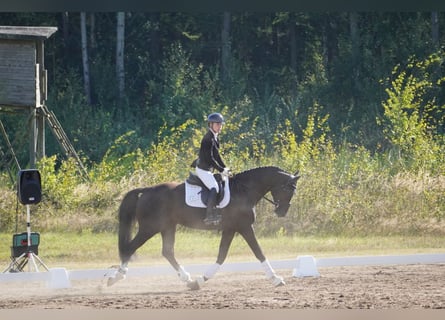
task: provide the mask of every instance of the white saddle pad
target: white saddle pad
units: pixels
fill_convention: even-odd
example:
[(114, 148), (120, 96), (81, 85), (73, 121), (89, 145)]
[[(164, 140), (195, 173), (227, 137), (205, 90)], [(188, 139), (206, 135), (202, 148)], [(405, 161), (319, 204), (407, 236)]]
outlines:
[[(201, 200), (201, 193), (202, 187), (194, 185), (188, 184), (190, 183), (185, 182), (185, 201), (188, 206), (201, 208), (205, 208), (207, 207)], [(230, 196), (229, 183), (227, 180), (224, 187), (224, 197), (221, 201), (216, 207), (219, 208), (223, 208), (225, 207), (229, 204), (230, 200)]]

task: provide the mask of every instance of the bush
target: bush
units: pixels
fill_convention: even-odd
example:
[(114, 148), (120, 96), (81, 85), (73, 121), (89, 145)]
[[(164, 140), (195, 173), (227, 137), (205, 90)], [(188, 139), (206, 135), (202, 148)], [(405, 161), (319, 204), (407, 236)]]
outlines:
[(382, 117), (376, 120), (382, 127), (386, 139), (389, 143), (388, 151), (388, 159), (392, 161), (395, 169), (418, 170), (423, 170), (443, 173), (445, 168), (444, 161), (444, 136), (439, 133), (439, 129), (445, 119), (438, 117), (439, 110), (443, 110), (445, 106), (436, 106), (434, 91), (442, 82), (445, 78), (435, 80), (430, 70), (436, 68), (442, 61), (438, 55), (432, 55), (429, 59), (422, 61), (411, 60), (406, 70), (400, 70), (400, 67), (396, 67), (393, 72), (394, 79), (390, 83), (390, 87), (385, 90), (389, 98), (383, 102), (384, 113)]

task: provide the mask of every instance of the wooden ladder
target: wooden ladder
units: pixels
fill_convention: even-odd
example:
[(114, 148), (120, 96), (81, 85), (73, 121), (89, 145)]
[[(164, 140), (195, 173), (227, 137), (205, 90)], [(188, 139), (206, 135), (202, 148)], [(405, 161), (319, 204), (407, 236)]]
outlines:
[(7, 146), (8, 150), (7, 149), (5, 153), (2, 149), (0, 145), (0, 150), (1, 162), (6, 168), (10, 177), (12, 184), (14, 184), (16, 180), (16, 176), (12, 173), (14, 168), (14, 172), (18, 172), (21, 169), (18, 161), (14, 151), (7, 134), (2, 121), (0, 119), (0, 129)]
[(48, 124), (52, 132), (65, 154), (68, 158), (72, 157), (76, 162), (79, 172), (84, 179), (88, 181), (89, 177), (87, 172), (82, 162), (70, 141), (63, 129), (60, 123), (53, 112), (48, 109), (46, 105), (42, 105), (37, 110), (41, 112)]

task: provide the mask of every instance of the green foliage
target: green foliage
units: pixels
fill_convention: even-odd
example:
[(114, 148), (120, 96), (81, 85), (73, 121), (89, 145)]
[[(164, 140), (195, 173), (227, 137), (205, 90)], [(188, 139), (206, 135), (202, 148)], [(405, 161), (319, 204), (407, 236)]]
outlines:
[(10, 187), (10, 179), (6, 173), (2, 173), (0, 176), (1, 189), (0, 198), (0, 230), (11, 230), (15, 224), (16, 220), (16, 215), (18, 207), (18, 200), (14, 188)]
[[(299, 126), (302, 133), (302, 138), (298, 139), (293, 128), (290, 120), (285, 120), (284, 125), (279, 127), (274, 136), (273, 142), (275, 151), (275, 155), (278, 155), (278, 160), (285, 168), (299, 168), (305, 171), (308, 165), (317, 161), (321, 160), (321, 157), (328, 157), (332, 159), (335, 156), (332, 144), (328, 136), (330, 129), (327, 121), (330, 115), (322, 115), (320, 106), (315, 104), (308, 115), (304, 124)], [(297, 118), (297, 113), (294, 117)]]
[(186, 119), (202, 119), (202, 117), (211, 106), (215, 105), (215, 100), (218, 96), (217, 85), (217, 79), (218, 75), (213, 74), (209, 71), (205, 70), (202, 63), (195, 64), (190, 58), (190, 54), (185, 51), (180, 43), (174, 43), (170, 47), (162, 64), (163, 83), (162, 88), (162, 93), (160, 97), (160, 102), (157, 111), (157, 117), (161, 118), (166, 125), (173, 127), (180, 125)]
[(74, 160), (70, 158), (66, 161), (62, 161), (60, 166), (56, 171), (56, 162), (57, 158), (54, 154), (53, 156), (44, 158), (37, 164), (42, 178), (42, 189), (46, 191), (43, 193), (44, 199), (53, 205), (57, 208), (66, 207), (72, 209), (78, 205), (77, 199), (74, 196), (73, 191), (80, 182), (81, 180), (77, 171), (77, 166)]
[[(322, 234), (421, 233), (444, 233), (444, 135), (443, 80), (439, 66), (444, 57), (438, 54), (421, 61), (412, 60), (404, 67), (398, 66), (384, 84), (387, 97), (382, 97), (375, 80), (386, 75), (398, 56), (405, 57), (420, 38), (421, 30), (406, 38), (401, 46), (375, 27), (373, 21), (383, 22), (385, 31), (395, 25), (400, 32), (409, 27), (400, 22), (407, 16), (414, 21), (420, 20), (419, 14), (394, 16), (362, 14), (364, 59), (350, 64), (352, 56), (347, 14), (240, 14), (234, 16), (235, 25), (229, 79), (223, 84), (219, 79), (219, 61), (217, 50), (202, 39), (219, 36), (215, 28), (208, 32), (199, 30), (198, 17), (182, 14), (164, 14), (150, 16), (150, 27), (143, 14), (136, 15), (127, 58), (129, 82), (128, 98), (117, 102), (111, 51), (112, 35), (102, 30), (111, 30), (107, 14), (98, 15), (102, 32), (97, 40), (102, 42), (92, 61), (94, 104), (89, 106), (85, 101), (80, 73), (76, 66), (75, 54), (64, 64), (61, 57), (52, 67), (53, 84), (48, 101), (49, 108), (54, 110), (67, 133), (88, 163), (90, 182), (81, 181), (74, 162), (54, 155), (58, 151), (55, 140), (49, 140), (47, 153), (52, 155), (38, 163), (43, 179), (44, 200), (36, 208), (36, 226), (44, 230), (94, 231), (116, 231), (116, 210), (124, 194), (130, 189), (172, 180), (183, 181), (188, 174), (190, 163), (196, 158), (201, 138), (206, 129), (205, 115), (214, 111), (222, 112), (227, 120), (221, 135), (223, 157), (235, 173), (257, 166), (276, 165), (293, 172), (299, 169), (302, 176), (291, 209), (284, 219), (276, 219), (269, 204), (261, 201), (257, 208), (256, 232), (273, 236)], [(12, 229), (16, 207), (15, 194), (6, 182), (2, 187), (0, 214), (1, 230)], [(289, 67), (289, 28), (290, 24), (297, 27), (300, 46), (295, 54), (299, 64)], [(146, 43), (159, 45), (162, 50), (157, 52)], [(136, 22), (143, 23), (145, 32), (140, 33)], [(417, 46), (414, 51), (425, 52), (429, 49)], [(205, 22), (211, 25), (212, 15), (208, 15)], [(375, 49), (375, 37), (382, 40)], [(53, 55), (61, 48), (49, 48)], [(351, 77), (352, 72), (367, 76)], [(383, 99), (382, 108), (376, 106)], [(372, 148), (373, 143), (383, 148)]]
[(400, 70), (400, 67), (396, 67), (393, 72), (393, 79), (386, 91), (388, 98), (383, 104), (384, 112), (383, 116), (376, 121), (383, 127), (383, 133), (390, 144), (389, 155), (396, 165), (408, 169), (444, 172), (444, 140), (443, 135), (437, 135), (439, 126), (444, 124), (444, 119), (433, 117), (438, 110), (445, 108), (445, 106), (437, 106), (435, 95), (431, 95), (437, 86), (440, 86), (444, 78), (434, 80), (431, 71), (443, 62), (443, 57), (434, 54), (424, 61), (409, 60), (406, 70)]
[(135, 131), (130, 131), (118, 137), (106, 152), (100, 163), (96, 165), (93, 171), (93, 179), (99, 182), (111, 181), (116, 182), (120, 181), (124, 177), (128, 175), (133, 169), (133, 165), (140, 155), (140, 149), (133, 150), (134, 142), (132, 141), (135, 136)]
[(189, 120), (178, 127), (172, 128), (163, 127), (159, 133), (159, 142), (151, 146), (147, 151), (144, 167), (140, 167), (141, 171), (147, 171), (152, 180), (146, 182), (153, 183), (159, 183), (165, 181), (178, 181), (178, 179), (184, 179), (188, 174), (190, 165), (197, 155), (196, 146), (200, 146), (195, 137), (199, 133), (195, 128), (196, 124), (196, 120)]

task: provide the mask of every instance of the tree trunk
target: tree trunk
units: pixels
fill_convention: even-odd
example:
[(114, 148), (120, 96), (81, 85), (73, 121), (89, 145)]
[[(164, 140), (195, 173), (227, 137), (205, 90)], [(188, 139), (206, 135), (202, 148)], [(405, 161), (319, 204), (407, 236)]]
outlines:
[(359, 42), (358, 21), (358, 15), (356, 12), (352, 12), (349, 16), (350, 20), (350, 35), (351, 39), (352, 55), (353, 62), (355, 67), (358, 61), (359, 47)]
[(350, 29), (350, 33), (352, 52), (351, 51), (352, 59), (352, 66), (351, 101), (350, 110), (355, 109), (357, 90), (357, 82), (359, 79), (359, 43), (358, 20), (358, 12), (351, 12), (349, 15)]
[(229, 12), (223, 12), (223, 25), (221, 35), (221, 41), (222, 45), (221, 52), (221, 68), (222, 80), (226, 85), (230, 78), (230, 74), (229, 67), (230, 63), (231, 47), (230, 39), (231, 15)]
[(94, 60), (94, 52), (97, 46), (96, 42), (95, 31), (96, 20), (95, 19), (95, 15), (94, 13), (90, 13), (90, 47), (93, 51), (92, 56)]
[(439, 22), (438, 13), (439, 12), (435, 11), (431, 13), (431, 17), (432, 33), (432, 40), (433, 46), (435, 50), (438, 50), (440, 45), (439, 40)]
[[(440, 50), (439, 27), (439, 16), (437, 11), (435, 11), (431, 13), (431, 19), (432, 39), (433, 50), (438, 51)], [(441, 79), (441, 74), (442, 74), (441, 70), (441, 66), (438, 64), (435, 69), (435, 74), (439, 80), (440, 77)]]
[(81, 12), (80, 16), (81, 30), (81, 42), (82, 54), (83, 70), (84, 86), (85, 96), (89, 105), (91, 105), (91, 100), (90, 79), (89, 64), (87, 44), (86, 18), (86, 16), (85, 12)]
[(296, 19), (295, 14), (291, 14), (290, 21), (290, 27), (289, 25), (290, 31), (290, 52), (291, 50), (290, 57), (290, 65), (292, 70), (296, 75), (297, 71), (297, 49), (296, 28)]
[(62, 13), (63, 37), (65, 45), (66, 48), (67, 46), (67, 45), (69, 37), (69, 14), (68, 12), (64, 12)]
[(63, 38), (63, 42), (64, 56), (66, 60), (70, 55), (70, 50), (71, 52), (70, 43), (71, 45), (70, 36), (70, 32), (69, 25), (70, 27), (69, 20), (69, 13), (67, 12), (63, 12), (62, 15), (62, 20)]
[(149, 48), (150, 56), (149, 56), (152, 61), (156, 62), (160, 60), (160, 35), (159, 31), (160, 17), (160, 13), (156, 12), (154, 12), (149, 14), (149, 20), (153, 26), (150, 28), (149, 37), (150, 44)]
[(118, 87), (118, 91), (119, 99), (122, 99), (125, 95), (125, 80), (124, 57), (124, 51), (125, 19), (125, 12), (117, 12), (117, 29), (116, 52), (116, 71)]

